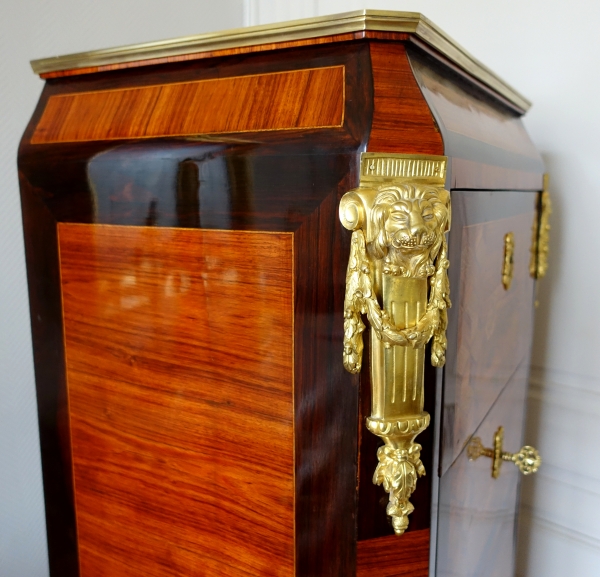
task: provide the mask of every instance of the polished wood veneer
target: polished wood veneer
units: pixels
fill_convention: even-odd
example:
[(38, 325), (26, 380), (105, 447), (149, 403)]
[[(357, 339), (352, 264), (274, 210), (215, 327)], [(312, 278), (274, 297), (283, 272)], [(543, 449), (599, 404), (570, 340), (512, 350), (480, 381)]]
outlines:
[[(511, 462), (503, 462), (500, 475), (496, 480), (491, 477), (491, 460), (485, 457), (470, 462), (464, 450), (444, 475), (440, 493), (440, 503), (437, 576), (442, 577), (454, 577), (457, 573), (466, 577), (514, 577), (516, 540), (515, 532), (518, 516), (519, 485), (521, 474)], [(523, 439), (530, 359), (525, 357), (491, 405), (484, 419), (471, 431), (490, 447), (495, 432), (500, 425), (505, 427), (504, 450), (511, 452), (517, 451), (527, 441)]]
[(402, 141), (406, 153), (417, 154), (444, 155), (444, 146), (442, 137), (436, 125), (431, 112), (424, 100), (411, 68), (404, 45), (380, 42), (373, 42), (370, 47), (374, 87), (374, 108), (372, 129), (368, 145), (368, 151), (385, 152), (397, 152), (398, 142)]
[(292, 235), (233, 232), (60, 224), (59, 235), (70, 427), (81, 577), (135, 575), (170, 575), (294, 575), (294, 553)]
[(407, 533), (399, 540), (395, 535), (367, 540), (358, 542), (357, 557), (357, 577), (429, 577), (429, 547), (430, 537), (428, 528)]
[(477, 83), (470, 83), (463, 75), (457, 76), (457, 70), (438, 61), (430, 52), (424, 53), (409, 47), (407, 52), (414, 77), (431, 110), (444, 141), (444, 154), (452, 157), (451, 188), (464, 189), (539, 190), (542, 186), (541, 176), (544, 170), (543, 163), (521, 120), (521, 115), (502, 101), (490, 97), (489, 90)]
[(32, 144), (191, 135), (310, 128), (338, 127), (343, 124), (344, 101), (344, 66), (330, 67), (215, 79), (113, 90), (56, 95), (50, 97), (32, 138)]

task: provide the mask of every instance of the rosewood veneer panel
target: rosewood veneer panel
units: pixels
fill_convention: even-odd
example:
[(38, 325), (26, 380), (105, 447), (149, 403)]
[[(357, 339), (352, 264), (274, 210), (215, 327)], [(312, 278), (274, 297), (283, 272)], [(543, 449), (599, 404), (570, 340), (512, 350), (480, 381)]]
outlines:
[(344, 66), (331, 66), (266, 74), (260, 74), (140, 87), (57, 95), (50, 97), (32, 138), (32, 144), (204, 134), (311, 128), (340, 127), (343, 123), (344, 99)]
[(342, 364), (343, 312), (346, 268), (350, 237), (340, 224), (337, 214), (340, 196), (355, 184), (357, 175), (353, 167), (337, 190), (327, 197), (294, 234), (295, 280), (295, 394), (296, 540), (296, 577), (354, 576), (356, 569), (356, 533), (358, 409), (359, 390), (358, 376), (347, 373)]
[(429, 529), (407, 532), (399, 538), (395, 535), (366, 540), (358, 542), (357, 555), (357, 577), (429, 577), (429, 553), (430, 533)]
[(444, 144), (441, 135), (413, 74), (404, 45), (372, 41), (370, 46), (373, 80), (373, 121), (367, 150), (374, 152), (388, 152), (410, 154), (444, 155)]
[(294, 557), (292, 235), (160, 228), (59, 224), (59, 239), (76, 512), (81, 577), (140, 575), (156, 576), (179, 575), (293, 575)]

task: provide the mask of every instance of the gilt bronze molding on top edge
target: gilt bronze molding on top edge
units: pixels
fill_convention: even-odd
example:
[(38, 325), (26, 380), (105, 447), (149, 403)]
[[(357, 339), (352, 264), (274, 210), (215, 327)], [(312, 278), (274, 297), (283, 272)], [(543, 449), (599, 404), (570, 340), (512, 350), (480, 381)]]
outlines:
[(479, 61), (431, 21), (420, 13), (364, 9), (356, 11), (305, 19), (254, 26), (171, 39), (32, 60), (30, 65), (36, 74), (45, 74), (69, 70), (82, 72), (87, 69), (119, 64), (170, 59), (182, 56), (230, 49), (291, 42), (350, 33), (371, 32), (391, 32), (412, 34), (420, 41), (431, 47), (463, 70), (495, 91), (524, 112), (532, 105), (526, 98)]

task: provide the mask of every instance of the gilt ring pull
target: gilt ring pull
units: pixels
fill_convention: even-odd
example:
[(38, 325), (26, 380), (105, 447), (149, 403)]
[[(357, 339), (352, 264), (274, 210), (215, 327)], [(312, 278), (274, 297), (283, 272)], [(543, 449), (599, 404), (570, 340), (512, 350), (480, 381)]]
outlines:
[(524, 475), (528, 475), (536, 473), (541, 465), (542, 461), (538, 451), (533, 447), (528, 445), (524, 446), (516, 453), (511, 453), (503, 451), (503, 446), (504, 428), (500, 426), (494, 436), (494, 448), (486, 448), (479, 437), (474, 437), (469, 444), (467, 448), (467, 456), (472, 462), (482, 456), (492, 458), (492, 477), (495, 479), (499, 478), (501, 466), (503, 461), (509, 461), (514, 463)]

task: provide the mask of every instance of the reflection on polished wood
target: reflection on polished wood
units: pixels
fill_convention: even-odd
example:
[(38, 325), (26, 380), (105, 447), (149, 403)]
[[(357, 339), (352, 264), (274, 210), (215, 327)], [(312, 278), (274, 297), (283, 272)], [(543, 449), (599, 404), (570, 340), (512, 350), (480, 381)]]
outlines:
[[(533, 213), (525, 213), (520, 215), (491, 222), (477, 224), (465, 227), (462, 234), (461, 291), (459, 313), (456, 395), (455, 403), (458, 408), (453, 424), (447, 423), (452, 428), (453, 441), (451, 449), (444, 456), (444, 469), (454, 460), (465, 444), (521, 361), (528, 353), (532, 335), (533, 317), (531, 308), (534, 284), (529, 275), (529, 266), (530, 231)], [(504, 289), (501, 272), (504, 261), (504, 235), (512, 230), (515, 238), (513, 279), (510, 291)]]
[(59, 224), (59, 238), (76, 511), (81, 577), (143, 575), (184, 575), (294, 575), (294, 558), (292, 244), (292, 235), (138, 227), (124, 227)]
[(344, 66), (329, 67), (159, 85), (57, 95), (51, 96), (31, 140), (32, 144), (138, 138), (310, 128), (339, 127), (343, 124), (344, 101)]
[[(514, 577), (514, 550), (519, 481), (520, 473), (516, 467), (504, 467), (498, 479), (493, 479), (490, 473), (490, 463), (486, 458), (473, 462), (468, 460), (466, 448), (445, 474), (441, 483), (439, 513), (437, 577)], [(506, 425), (506, 445), (519, 446), (522, 441), (524, 425), (524, 413), (529, 371), (529, 359), (525, 358), (521, 363), (481, 424), (470, 432), (486, 439), (492, 437), (499, 422)]]
[(452, 178), (450, 187), (465, 189), (539, 190), (542, 185), (543, 162), (526, 130), (520, 115), (516, 114), (510, 103), (490, 92), (489, 88), (464, 76), (461, 82), (455, 71), (411, 48), (407, 54), (417, 83), (434, 116), (444, 142), (444, 154), (453, 158), (451, 170)]
[(391, 536), (359, 541), (357, 548), (357, 577), (429, 577), (429, 555), (430, 533), (428, 529), (406, 532), (401, 539)]

